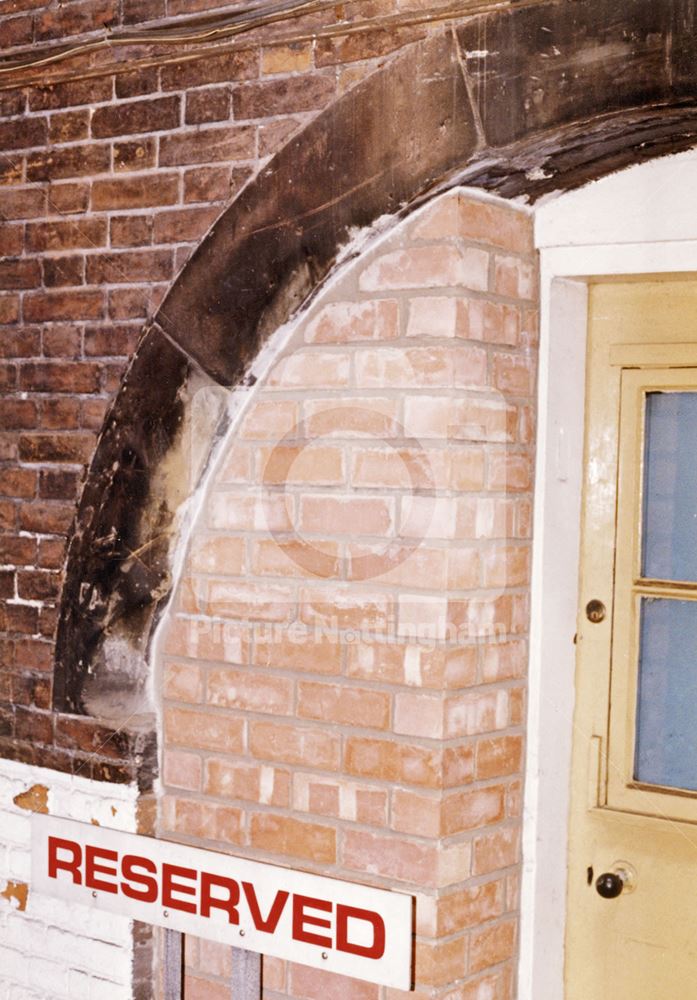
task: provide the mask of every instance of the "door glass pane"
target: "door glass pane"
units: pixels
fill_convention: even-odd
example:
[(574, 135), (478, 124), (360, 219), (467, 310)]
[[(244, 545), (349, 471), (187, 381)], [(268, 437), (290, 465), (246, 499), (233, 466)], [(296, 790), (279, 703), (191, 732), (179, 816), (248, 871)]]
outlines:
[(635, 779), (641, 782), (697, 791), (697, 602), (662, 598), (641, 598), (639, 674), (635, 769)]
[(642, 575), (646, 578), (680, 581), (697, 581), (697, 392), (650, 392), (646, 399), (644, 477), (644, 502)]

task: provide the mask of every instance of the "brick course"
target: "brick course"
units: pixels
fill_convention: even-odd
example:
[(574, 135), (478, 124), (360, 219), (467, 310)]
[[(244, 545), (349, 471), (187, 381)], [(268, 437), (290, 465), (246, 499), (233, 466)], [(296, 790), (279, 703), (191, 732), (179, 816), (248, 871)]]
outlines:
[[(52, 751), (54, 723), (49, 713), (51, 701), (50, 651), (60, 590), (63, 544), (102, 420), (148, 317), (152, 316), (179, 269), (243, 183), (285, 139), (332, 99), (336, 92), (336, 70), (315, 71), (311, 47), (263, 47), (255, 40), (233, 51), (156, 66), (81, 79), (56, 79), (53, 66), (41, 83), (0, 92), (0, 144), (5, 156), (0, 189), (0, 368), (2, 441), (0, 448), (0, 558), (7, 586), (0, 616), (0, 635), (5, 653), (0, 664), (0, 697), (37, 710), (34, 741), (19, 740), (14, 707), (5, 704), (0, 753), (31, 761), (50, 757), (57, 766), (84, 765), (76, 748)], [(114, 4), (77, 3), (59, 13), (38, 2), (15, 1), (11, 18), (0, 5), (0, 16), (6, 47), (87, 32), (116, 24), (119, 14)], [(41, 636), (41, 644), (17, 657), (17, 643), (28, 629)], [(129, 24), (160, 14), (141, 5), (123, 16)], [(29, 533), (23, 554), (17, 552), (18, 531)], [(244, 103), (255, 120), (239, 120)], [(128, 764), (123, 776), (135, 774)]]
[[(166, 786), (159, 819), (161, 833), (258, 857), (414, 892), (417, 896), (416, 986), (422, 996), (473, 996), (485, 981), (507, 998), (515, 981), (523, 755), (532, 450), (528, 425), (535, 382), (536, 306), (530, 217), (502, 204), (455, 194), (440, 199), (353, 265), (303, 320), (249, 403), (207, 494), (163, 637)], [(278, 981), (264, 995), (306, 998), (307, 981), (328, 995), (390, 999), (402, 994), (294, 967), (273, 968)], [(221, 989), (228, 973), (220, 951), (215, 965), (201, 942), (190, 949), (189, 991)], [(221, 840), (219, 808), (238, 809), (230, 841)], [(524, 282), (499, 279), (502, 248), (508, 273), (527, 276)], [(488, 308), (495, 321), (478, 323)], [(196, 825), (187, 818), (198, 802)]]

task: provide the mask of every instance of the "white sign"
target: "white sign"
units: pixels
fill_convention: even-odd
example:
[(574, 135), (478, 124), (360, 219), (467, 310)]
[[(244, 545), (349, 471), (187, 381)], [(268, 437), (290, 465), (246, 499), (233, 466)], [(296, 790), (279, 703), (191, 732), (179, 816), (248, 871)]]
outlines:
[(34, 815), (32, 833), (32, 888), (59, 898), (237, 947), (403, 990), (411, 989), (412, 969), (413, 897), (179, 844), (43, 815)]

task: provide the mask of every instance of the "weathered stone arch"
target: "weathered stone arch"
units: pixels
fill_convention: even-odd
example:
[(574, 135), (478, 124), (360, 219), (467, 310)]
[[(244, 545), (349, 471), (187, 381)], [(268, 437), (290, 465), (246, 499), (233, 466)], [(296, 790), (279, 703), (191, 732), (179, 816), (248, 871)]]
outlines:
[[(107, 717), (102, 694), (128, 714), (140, 707), (149, 641), (170, 589), (170, 563), (178, 532), (177, 514), (190, 489), (179, 472), (191, 399), (201, 385), (232, 387), (243, 380), (267, 335), (296, 312), (332, 270), (352, 233), (389, 214), (397, 219), (441, 189), (462, 183), (513, 197), (570, 188), (634, 161), (690, 147), (697, 138), (695, 0), (631, 0), (619, 9), (607, 0), (581, 0), (508, 9), (472, 17), (463, 24), (409, 47), (334, 104), (286, 145), (225, 211), (182, 272), (144, 336), (104, 425), (82, 497), (68, 557), (57, 648), (54, 695), (56, 709)], [(222, 412), (208, 426), (211, 443), (226, 420)]]

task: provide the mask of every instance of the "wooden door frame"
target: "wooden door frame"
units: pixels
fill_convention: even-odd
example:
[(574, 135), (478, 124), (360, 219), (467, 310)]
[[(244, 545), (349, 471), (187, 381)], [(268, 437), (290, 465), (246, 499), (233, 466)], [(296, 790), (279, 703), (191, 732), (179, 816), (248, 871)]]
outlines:
[(542, 205), (536, 212), (536, 244), (540, 252), (541, 298), (537, 444), (528, 711), (521, 934), (518, 1000), (563, 996), (563, 981), (568, 823), (575, 665), (574, 636), (577, 616), (585, 393), (585, 362), (589, 278), (697, 272), (697, 198), (687, 183), (697, 164), (697, 150), (691, 151), (633, 167)]

